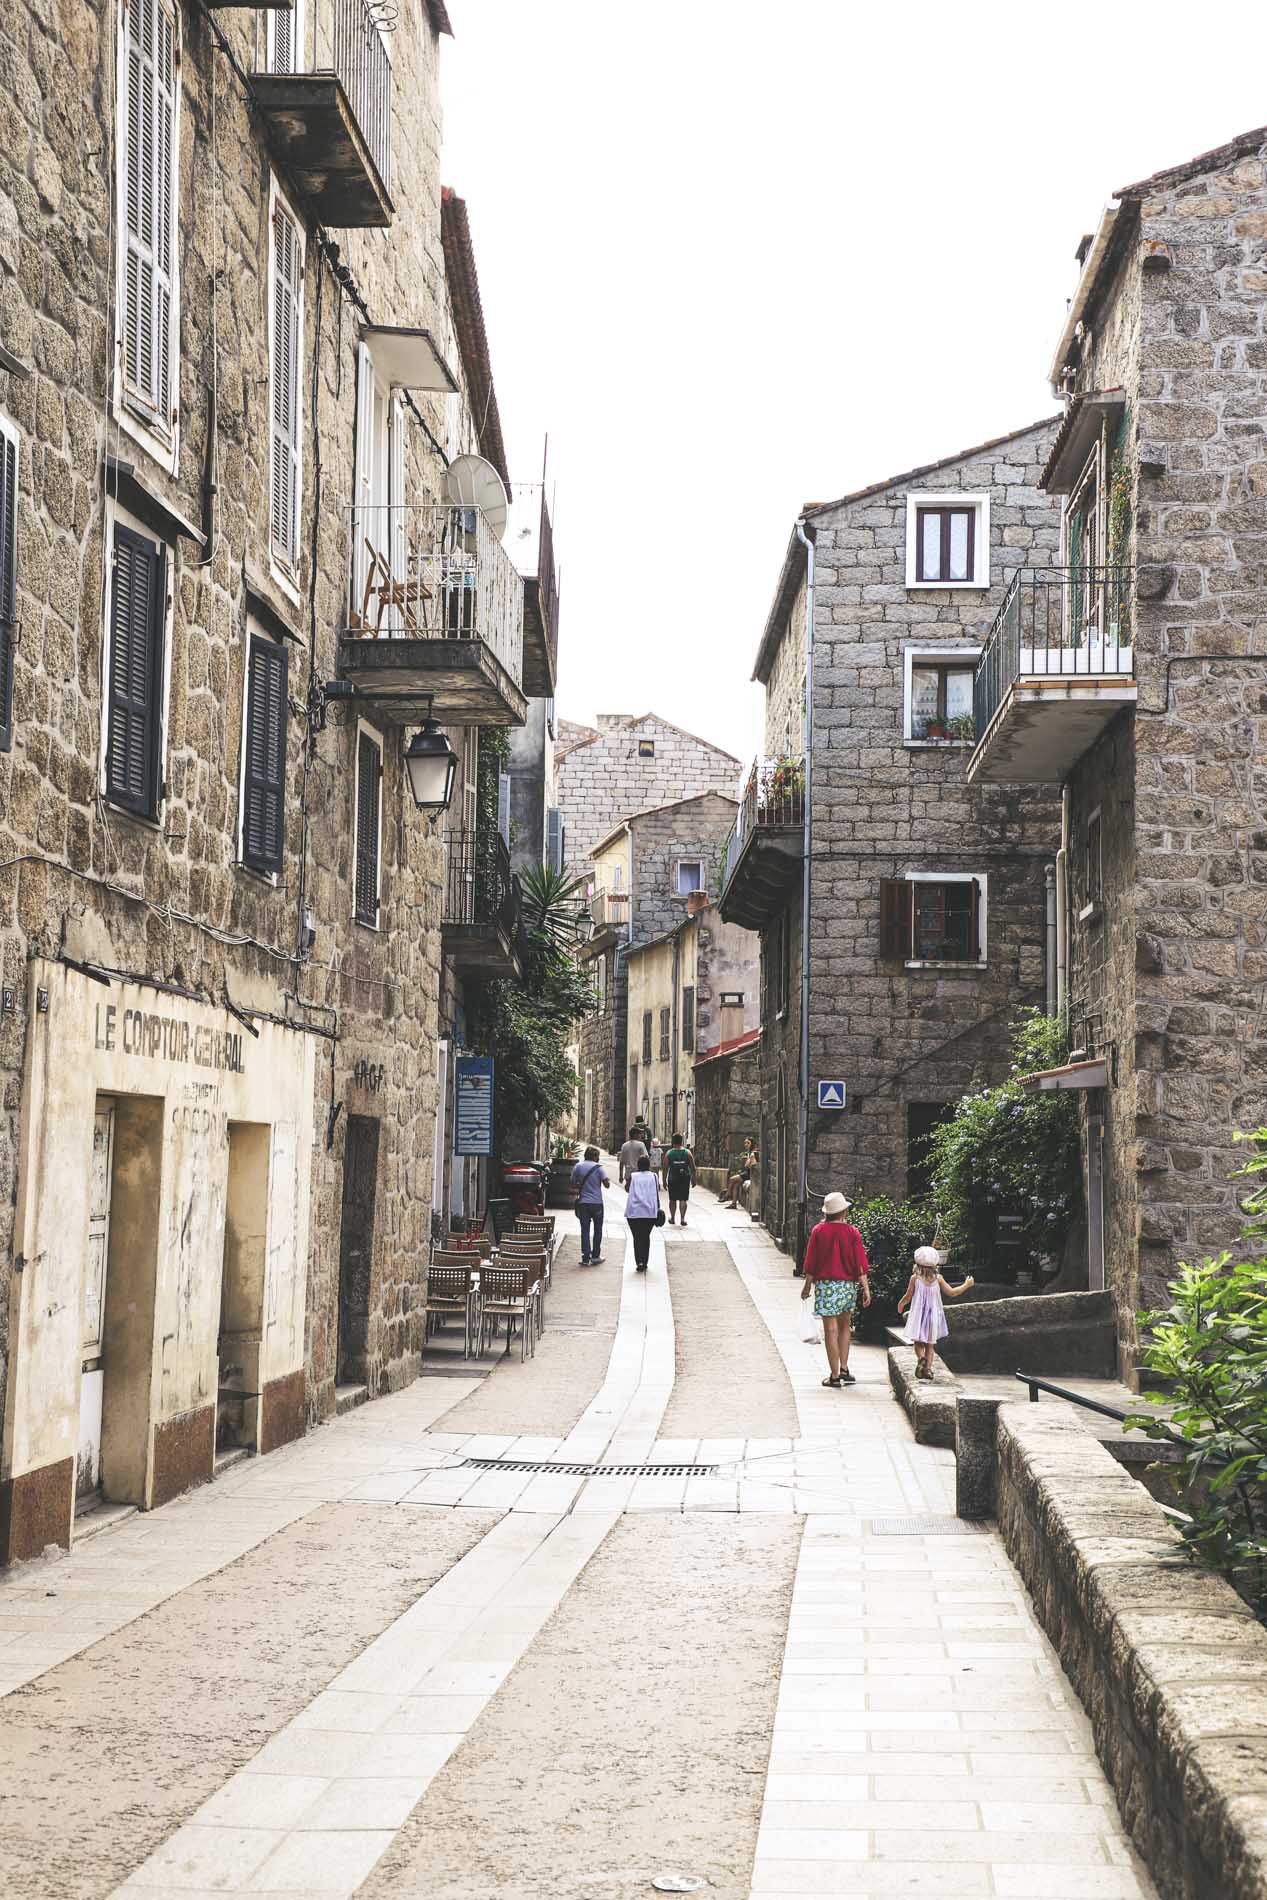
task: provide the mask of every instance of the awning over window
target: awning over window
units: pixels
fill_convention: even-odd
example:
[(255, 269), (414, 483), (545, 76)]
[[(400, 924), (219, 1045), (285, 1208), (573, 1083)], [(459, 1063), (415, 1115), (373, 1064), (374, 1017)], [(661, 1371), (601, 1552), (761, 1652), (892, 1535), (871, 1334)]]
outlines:
[(1107, 1058), (1102, 1057), (1072, 1062), (1049, 1070), (1034, 1072), (1020, 1079), (1024, 1088), (1037, 1092), (1056, 1090), (1089, 1090), (1107, 1088)]
[(391, 387), (434, 393), (457, 393), (458, 384), (428, 330), (396, 326), (364, 325), (360, 334), (371, 351), (376, 370)]

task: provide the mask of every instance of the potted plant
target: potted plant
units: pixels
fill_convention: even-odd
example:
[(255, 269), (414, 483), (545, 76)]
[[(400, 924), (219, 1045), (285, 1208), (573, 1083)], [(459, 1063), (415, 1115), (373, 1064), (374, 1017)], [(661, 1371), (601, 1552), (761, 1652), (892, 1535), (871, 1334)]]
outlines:
[(924, 738), (931, 740), (946, 740), (950, 735), (949, 727), (945, 718), (939, 715), (932, 715), (925, 721)]
[(958, 714), (949, 721), (949, 737), (960, 743), (975, 743), (976, 731), (975, 720), (973, 714)]
[(546, 1190), (547, 1206), (571, 1206), (573, 1196), (571, 1178), (576, 1156), (576, 1144), (568, 1137), (558, 1136), (552, 1144)]

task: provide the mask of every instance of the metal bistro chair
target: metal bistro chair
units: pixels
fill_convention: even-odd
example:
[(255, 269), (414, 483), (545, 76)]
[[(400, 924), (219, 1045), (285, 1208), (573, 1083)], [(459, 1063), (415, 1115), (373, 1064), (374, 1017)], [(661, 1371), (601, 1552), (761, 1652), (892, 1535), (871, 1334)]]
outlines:
[(482, 1234), (467, 1231), (460, 1233), (450, 1233), (444, 1244), (446, 1251), (458, 1251), (479, 1256), (487, 1260), (492, 1250), (492, 1244), (488, 1237)]
[(524, 1263), (511, 1265), (497, 1264), (485, 1267), (481, 1274), (480, 1348), (482, 1353), (486, 1333), (490, 1340), (495, 1336), (498, 1319), (505, 1318), (508, 1351), (516, 1319), (520, 1322), (521, 1362), (535, 1351), (535, 1339), (539, 1324), (540, 1282), (537, 1265)]
[(539, 1326), (543, 1326), (545, 1297), (549, 1293), (552, 1278), (549, 1251), (536, 1241), (519, 1239), (508, 1236), (502, 1243), (497, 1256), (498, 1264), (517, 1265), (521, 1263), (535, 1265), (540, 1277), (541, 1291)]
[(464, 1358), (472, 1357), (472, 1349), (478, 1342), (481, 1330), (481, 1260), (467, 1252), (435, 1250), (428, 1278), (426, 1331), (430, 1333), (442, 1325), (446, 1318), (461, 1314), (464, 1326)]
[(548, 1253), (552, 1256), (555, 1247), (556, 1225), (554, 1217), (550, 1216), (541, 1217), (521, 1216), (516, 1221), (513, 1237), (537, 1239), (545, 1246)]

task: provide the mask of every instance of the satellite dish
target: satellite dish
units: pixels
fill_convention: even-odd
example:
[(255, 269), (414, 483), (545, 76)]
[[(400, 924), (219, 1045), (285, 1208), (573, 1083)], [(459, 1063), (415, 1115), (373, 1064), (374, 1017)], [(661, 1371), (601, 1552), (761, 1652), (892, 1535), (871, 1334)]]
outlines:
[(508, 516), (509, 500), (505, 486), (496, 468), (485, 458), (472, 454), (463, 454), (450, 463), (445, 475), (445, 493), (447, 501), (467, 507), (479, 507), (494, 534), (500, 541), (504, 533)]

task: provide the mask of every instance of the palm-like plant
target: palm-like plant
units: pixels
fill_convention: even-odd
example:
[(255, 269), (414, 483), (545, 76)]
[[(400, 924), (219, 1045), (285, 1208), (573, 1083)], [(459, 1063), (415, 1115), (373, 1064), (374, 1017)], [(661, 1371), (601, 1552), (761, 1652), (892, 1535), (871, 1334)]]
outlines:
[(566, 872), (557, 872), (543, 865), (529, 868), (520, 874), (523, 922), (528, 935), (540, 938), (553, 950), (565, 952), (573, 950), (582, 939), (584, 922), (587, 914), (584, 898), (585, 879)]

